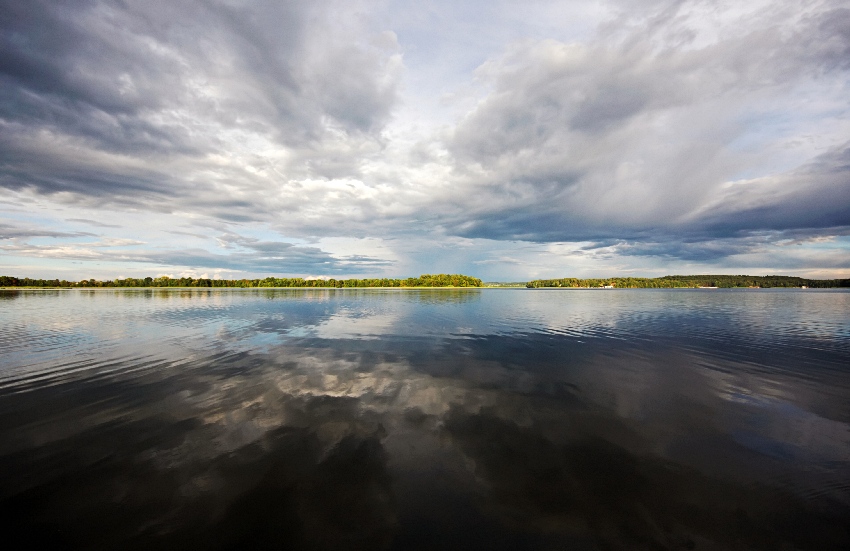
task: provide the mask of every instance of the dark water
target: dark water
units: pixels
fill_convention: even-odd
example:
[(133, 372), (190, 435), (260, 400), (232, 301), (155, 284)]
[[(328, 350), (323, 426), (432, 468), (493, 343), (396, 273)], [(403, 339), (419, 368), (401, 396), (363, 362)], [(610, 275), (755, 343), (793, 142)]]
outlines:
[(63, 548), (127, 549), (850, 549), (850, 292), (828, 290), (678, 290), (551, 291), (495, 290), (418, 291), (364, 290), (80, 291), (0, 291), (0, 525), (4, 539)]

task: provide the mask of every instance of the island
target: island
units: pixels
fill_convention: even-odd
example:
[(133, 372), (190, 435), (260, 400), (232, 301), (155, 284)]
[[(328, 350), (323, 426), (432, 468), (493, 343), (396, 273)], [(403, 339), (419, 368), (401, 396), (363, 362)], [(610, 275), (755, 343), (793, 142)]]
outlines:
[(738, 275), (671, 275), (655, 278), (623, 277), (582, 279), (576, 278), (544, 279), (531, 281), (525, 284), (527, 288), (827, 288), (850, 287), (850, 279), (829, 279), (823, 280), (777, 275), (758, 276)]
[(0, 276), (0, 287), (61, 288), (146, 288), (150, 287), (239, 288), (398, 288), (475, 287), (482, 287), (483, 283), (481, 279), (459, 274), (423, 274), (418, 277), (412, 277), (401, 279), (379, 278), (359, 279), (330, 279), (281, 278), (269, 277), (262, 279), (218, 279), (185, 277), (173, 278), (167, 276), (138, 278), (129, 278), (101, 281), (93, 279), (75, 281), (21, 278), (9, 276)]

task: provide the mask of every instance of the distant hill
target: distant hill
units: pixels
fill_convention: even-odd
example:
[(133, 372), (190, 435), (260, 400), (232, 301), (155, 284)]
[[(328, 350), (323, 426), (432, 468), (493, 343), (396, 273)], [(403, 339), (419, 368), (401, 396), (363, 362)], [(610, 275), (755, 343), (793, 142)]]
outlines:
[(656, 278), (623, 278), (589, 279), (567, 278), (529, 281), (525, 286), (529, 288), (597, 288), (604, 287), (627, 288), (697, 288), (701, 287), (738, 288), (758, 287), (763, 288), (791, 288), (798, 287), (823, 288), (850, 287), (850, 279), (835, 279), (827, 280), (807, 279), (798, 277), (773, 275), (763, 276), (731, 275), (672, 275)]

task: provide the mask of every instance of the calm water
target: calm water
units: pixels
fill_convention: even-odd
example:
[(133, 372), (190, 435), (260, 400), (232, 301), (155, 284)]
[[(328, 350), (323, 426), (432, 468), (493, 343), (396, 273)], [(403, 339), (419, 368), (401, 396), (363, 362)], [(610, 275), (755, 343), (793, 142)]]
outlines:
[(0, 522), (6, 542), (14, 535), (59, 548), (132, 549), (850, 549), (850, 292), (834, 290), (482, 290), (264, 290), (0, 291)]

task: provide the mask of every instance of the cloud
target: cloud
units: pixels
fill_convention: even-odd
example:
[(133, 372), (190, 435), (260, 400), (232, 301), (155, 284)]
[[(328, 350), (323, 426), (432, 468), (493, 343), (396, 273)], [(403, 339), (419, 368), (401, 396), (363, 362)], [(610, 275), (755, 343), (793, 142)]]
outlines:
[(473, 264), (480, 265), (494, 264), (499, 265), (521, 265), (524, 263), (520, 260), (515, 258), (507, 257), (500, 257), (498, 258), (493, 258), (475, 261), (473, 261)]
[(17, 240), (41, 237), (62, 238), (90, 237), (95, 235), (87, 232), (71, 232), (57, 231), (45, 228), (36, 227), (26, 224), (13, 224), (0, 222), (0, 240)]
[(115, 224), (108, 224), (93, 220), (81, 218), (69, 218), (65, 221), (72, 222), (77, 222), (98, 227), (107, 228), (118, 228), (122, 226)]
[[(811, 11), (749, 14), (737, 27), (722, 29), (728, 35), (703, 44), (690, 4), (679, 3), (652, 16), (614, 25), (589, 43), (566, 43), (553, 40), (519, 42), (478, 68), (478, 75), (493, 88), (455, 128), (447, 144), (456, 162), (455, 170), (478, 195), (456, 218), (446, 220), (447, 231), (462, 236), (539, 241), (574, 241), (609, 238), (630, 240), (681, 235), (712, 237), (737, 232), (850, 226), (850, 169), (848, 145), (834, 145), (798, 167), (783, 168), (783, 157), (806, 158), (775, 138), (755, 135), (765, 127), (783, 125), (801, 93), (817, 99), (810, 87), (823, 86), (826, 99), (840, 101), (827, 88), (847, 78), (850, 41), (850, 11), (836, 3), (820, 3)], [(738, 186), (736, 175), (750, 163), (762, 164), (767, 175)], [(759, 154), (745, 150), (747, 140), (758, 140)], [(814, 120), (828, 114), (809, 112)]]
[[(42, 245), (20, 242), (0, 246), (0, 250), (10, 255), (38, 258), (114, 262), (127, 262), (186, 267), (192, 269), (220, 269), (270, 274), (318, 273), (332, 275), (342, 275), (384, 268), (393, 265), (392, 261), (365, 255), (334, 256), (316, 247), (299, 246), (284, 242), (266, 241), (230, 233), (217, 238), (224, 248), (233, 249), (226, 254), (215, 254), (201, 248), (170, 249), (152, 248), (138, 248), (148, 243), (131, 239), (106, 238), (98, 241)], [(18, 237), (51, 236), (49, 232), (2, 232), (0, 236), (8, 234)], [(67, 237), (72, 234), (56, 234)]]
[(718, 192), (718, 198), (702, 207), (691, 215), (710, 230), (719, 231), (730, 229), (762, 229), (781, 230), (803, 228), (836, 228), (850, 226), (850, 142), (815, 158), (799, 168), (783, 174), (730, 183)]
[[(278, 162), (295, 166), (283, 172), (302, 175), (356, 172), (357, 161), (348, 157), (361, 153), (363, 144), (380, 148), (380, 133), (395, 103), (400, 62), (392, 33), (371, 41), (359, 26), (335, 15), (335, 3), (259, 2), (237, 6), (230, 3), (182, 1), (135, 6), (101, 2), (55, 4), (50, 2), (6, 3), (0, 37), (1, 122), (4, 136), (0, 148), (4, 168), (0, 184), (10, 189), (30, 189), (43, 194), (66, 192), (105, 204), (124, 204), (167, 209), (210, 191), (238, 202), (239, 196), (269, 183), (277, 192), (288, 186), (290, 177), (255, 177), (258, 164), (269, 170)], [(226, 200), (207, 200), (211, 215), (224, 217), (230, 206)], [(245, 205), (256, 206), (258, 197), (253, 193)]]
[[(760, 253), (786, 240), (841, 235), (850, 227), (850, 114), (846, 97), (850, 54), (850, 10), (837, 0), (782, 6), (771, 2), (675, 1), (535, 3), (525, 9), (498, 3), (483, 7), (436, 3), (423, 7), (365, 1), (276, 2), (180, 1), (136, 5), (97, 1), (0, 3), (0, 187), (20, 208), (45, 207), (60, 233), (68, 221), (113, 231), (98, 214), (109, 210), (116, 237), (139, 239), (148, 226), (180, 228), (197, 236), (243, 235), (202, 262), (246, 263), (265, 269), (282, 264), (253, 262), (262, 255), (289, 258), (289, 243), (338, 238), (379, 239), (410, 273), (434, 270), (433, 263), (452, 260), (449, 271), (480, 268), (499, 279), (498, 268), (517, 275), (528, 258), (520, 250), (528, 244), (591, 244), (584, 258), (714, 263)], [(562, 258), (553, 253), (526, 273), (562, 268)], [(278, 237), (249, 244), (245, 236), (268, 229)], [(180, 250), (174, 232), (162, 235), (162, 250)], [(355, 251), (334, 251), (334, 264)], [(487, 252), (468, 256), (470, 242)]]

